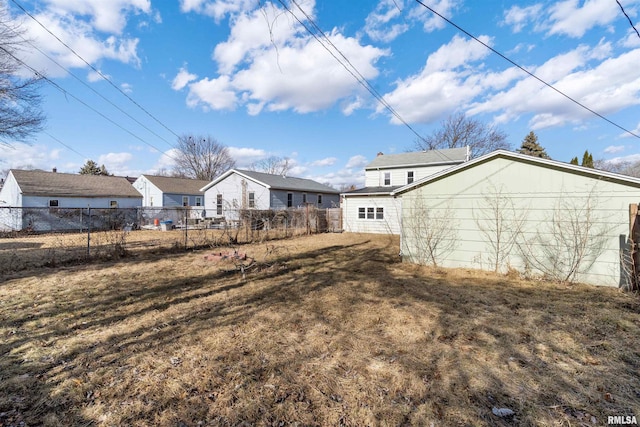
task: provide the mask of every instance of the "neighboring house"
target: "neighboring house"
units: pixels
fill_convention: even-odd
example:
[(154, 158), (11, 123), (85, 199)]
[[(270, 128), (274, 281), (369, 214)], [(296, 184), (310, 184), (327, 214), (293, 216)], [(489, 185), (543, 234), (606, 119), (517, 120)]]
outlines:
[(132, 185), (143, 197), (143, 207), (190, 207), (203, 209), (205, 205), (204, 200), (204, 192), (200, 190), (209, 183), (209, 181), (184, 178), (148, 175), (145, 174), (138, 177)]
[[(0, 191), (0, 208), (22, 208), (14, 209), (9, 216), (6, 209), (2, 209), (2, 215), (0, 219), (0, 229), (18, 230), (29, 227), (34, 227), (42, 231), (65, 226), (59, 220), (55, 226), (43, 224), (45, 213), (58, 211), (64, 208), (93, 208), (97, 209), (112, 208), (131, 208), (140, 207), (142, 203), (142, 196), (134, 189), (126, 178), (109, 176), (84, 175), (52, 172), (36, 170), (21, 170), (11, 169), (8, 174), (3, 187)], [(46, 208), (44, 209), (32, 209), (27, 212), (27, 208)]]
[(405, 261), (448, 267), (472, 268), (503, 272), (514, 269), (526, 275), (620, 287), (628, 287), (631, 267), (624, 260), (628, 258), (629, 242), (630, 204), (640, 202), (640, 179), (585, 167), (499, 150), (414, 182), (392, 192), (402, 198), (401, 255)]
[(392, 193), (401, 187), (443, 170), (467, 161), (469, 157), (468, 147), (450, 149), (434, 150), (385, 155), (381, 153), (370, 163), (365, 168), (365, 187), (351, 191), (342, 194), (343, 230), (350, 232), (378, 233), (389, 234), (400, 234), (401, 200)]
[(206, 217), (215, 218), (237, 219), (239, 209), (276, 210), (312, 205), (321, 208), (339, 207), (340, 198), (339, 191), (328, 186), (309, 179), (297, 178), (245, 170), (231, 169), (202, 188), (205, 194)]

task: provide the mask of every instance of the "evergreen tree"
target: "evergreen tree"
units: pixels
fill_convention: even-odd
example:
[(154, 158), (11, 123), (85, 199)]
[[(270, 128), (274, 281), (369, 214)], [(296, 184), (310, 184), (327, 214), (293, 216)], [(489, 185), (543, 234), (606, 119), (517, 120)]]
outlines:
[(592, 154), (587, 151), (589, 150), (585, 150), (582, 161), (582, 163), (581, 165), (586, 167), (593, 168), (594, 168), (594, 163)]
[(538, 138), (532, 130), (524, 139), (521, 146), (517, 151), (519, 153), (546, 159), (550, 159), (546, 151), (538, 142)]
[(577, 155), (576, 157), (572, 158), (570, 162), (570, 164), (577, 165), (579, 165), (578, 159)]
[(105, 166), (104, 165), (98, 166), (97, 163), (92, 160), (87, 160), (86, 162), (80, 170), (78, 174), (93, 175), (102, 175), (106, 176), (110, 175)]

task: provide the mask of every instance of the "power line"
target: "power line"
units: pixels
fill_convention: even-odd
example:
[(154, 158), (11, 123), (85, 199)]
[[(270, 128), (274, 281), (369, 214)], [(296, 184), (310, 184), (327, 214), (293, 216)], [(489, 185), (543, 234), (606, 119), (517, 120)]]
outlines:
[[(298, 8), (320, 36), (305, 24), (282, 0), (278, 1), (315, 40), (350, 74), (355, 78), (358, 83), (362, 86), (381, 104), (396, 118), (421, 140), (426, 139), (416, 131), (384, 98), (357, 69), (344, 54), (327, 36), (324, 32), (306, 12), (301, 7), (296, 0), (291, 0), (294, 5)], [(432, 151), (436, 151), (441, 157), (447, 160), (453, 160), (438, 149)], [(336, 51), (343, 60), (337, 57), (336, 54), (319, 38), (321, 38)]]
[(631, 26), (635, 31), (639, 38), (640, 38), (640, 33), (636, 27), (634, 25), (631, 19), (625, 10), (620, 2), (621, 1), (616, 0), (616, 1), (620, 8), (623, 14), (625, 15)]
[(625, 132), (639, 139), (640, 139), (640, 135), (635, 133), (616, 123), (599, 113), (583, 104), (577, 100), (566, 94), (537, 76), (492, 47), (482, 41), (455, 23), (428, 6), (420, 0), (414, 0), (418, 3), (466, 35), (487, 48), (497, 55), (523, 71), (527, 74), (564, 97), (568, 99), (577, 105)]
[(78, 102), (102, 117), (122, 130), (126, 132), (143, 143), (149, 146), (157, 151), (166, 155), (174, 160), (177, 160), (166, 152), (164, 152), (116, 122), (101, 112), (91, 106), (79, 98), (63, 88), (17, 57), (12, 53), (0, 45), (0, 49), (16, 61), (32, 71), (35, 75), (40, 77), (60, 91), (67, 96), (69, 96)]
[[(111, 105), (132, 120), (155, 136), (163, 141), (172, 148), (176, 148), (171, 143), (141, 122), (110, 100), (96, 90), (84, 81), (58, 62), (53, 58), (43, 51), (29, 40), (16, 33), (17, 37), (18, 36), (25, 42), (31, 46), (52, 62), (62, 69), (79, 82)], [(5, 24), (3, 24), (7, 29), (11, 30), (11, 28)]]
[(153, 115), (146, 109), (116, 85), (106, 76), (87, 61), (49, 29), (30, 13), (20, 4), (15, 0), (10, 0), (28, 16), (37, 23), (52, 36), (95, 72), (130, 101), (144, 112), (151, 118), (179, 139), (179, 135), (176, 133)]
[(54, 140), (74, 153), (78, 155), (84, 159), (88, 159), (89, 157), (84, 155), (80, 153), (76, 150), (63, 142), (49, 133), (45, 131), (41, 131), (45, 134)]

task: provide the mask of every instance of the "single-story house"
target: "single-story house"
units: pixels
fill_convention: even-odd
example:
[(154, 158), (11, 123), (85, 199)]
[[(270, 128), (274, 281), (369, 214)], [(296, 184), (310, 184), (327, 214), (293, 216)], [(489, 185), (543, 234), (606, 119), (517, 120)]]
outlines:
[(365, 187), (347, 192), (341, 194), (343, 214), (343, 230), (350, 232), (378, 233), (387, 234), (400, 234), (401, 201), (399, 197), (394, 196), (393, 192), (398, 189), (435, 173), (467, 161), (470, 155), (469, 147), (392, 154), (386, 154), (378, 153), (377, 157), (365, 167)]
[(640, 202), (640, 179), (552, 160), (538, 158), (502, 150), (498, 150), (419, 180), (395, 190), (392, 195), (401, 196), (401, 255), (404, 261), (455, 268), (471, 268), (503, 272), (513, 269), (527, 276), (548, 278), (563, 281), (574, 281), (609, 286), (628, 287), (632, 269), (627, 262), (629, 251), (630, 205)]
[(237, 219), (239, 210), (245, 209), (266, 210), (279, 210), (311, 205), (321, 208), (339, 207), (340, 198), (339, 191), (313, 180), (246, 170), (231, 169), (202, 188), (205, 194), (205, 200), (206, 216), (212, 218), (225, 218), (229, 220)]
[(210, 182), (206, 180), (199, 180), (193, 179), (151, 175), (143, 174), (138, 177), (132, 185), (143, 197), (143, 207), (183, 207), (204, 208), (204, 192), (200, 190)]
[[(40, 231), (67, 229), (67, 225), (76, 222), (75, 218), (67, 222), (55, 215), (67, 208), (86, 208), (99, 209), (122, 208), (136, 208), (142, 205), (142, 196), (134, 189), (126, 178), (121, 177), (71, 174), (33, 170), (23, 170), (11, 169), (0, 192), (0, 230), (18, 230), (29, 228)], [(69, 228), (76, 229), (75, 225)]]

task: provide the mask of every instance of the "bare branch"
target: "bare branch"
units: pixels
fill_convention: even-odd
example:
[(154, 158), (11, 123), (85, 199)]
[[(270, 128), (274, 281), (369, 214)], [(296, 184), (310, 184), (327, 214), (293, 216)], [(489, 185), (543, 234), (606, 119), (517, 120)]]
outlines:
[(235, 161), (231, 156), (227, 147), (210, 136), (199, 136), (185, 134), (178, 139), (177, 146), (178, 153), (176, 159), (176, 163), (173, 170), (174, 175), (203, 180), (212, 180), (228, 170), (235, 167)]

